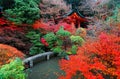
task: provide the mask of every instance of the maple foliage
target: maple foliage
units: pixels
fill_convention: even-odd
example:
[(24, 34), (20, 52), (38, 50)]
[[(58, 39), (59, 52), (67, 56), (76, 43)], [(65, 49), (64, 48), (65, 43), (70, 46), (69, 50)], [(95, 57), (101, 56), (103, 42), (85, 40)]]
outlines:
[(29, 25), (21, 24), (23, 25), (17, 25), (12, 22), (8, 20), (7, 21), (5, 17), (1, 17), (0, 20), (0, 43), (5, 44), (16, 47), (18, 49), (26, 54), (28, 54), (29, 50), (29, 49), (31, 45), (29, 41), (29, 38), (28, 40), (26, 36), (25, 38), (25, 34), (30, 30), (27, 28), (30, 28)]
[(15, 24), (14, 23), (7, 20), (3, 17), (0, 17), (0, 26), (7, 26)]
[[(12, 31), (16, 31), (15, 30), (22, 32), (28, 28), (24, 26), (28, 26), (29, 25), (24, 25), (24, 24), (20, 26), (15, 25), (15, 23), (5, 19), (3, 16), (1, 19), (0, 17), (0, 28), (3, 30), (8, 29)], [(1, 31), (1, 30), (0, 29), (0, 31)]]
[(77, 29), (73, 27), (72, 24), (67, 23), (65, 22), (61, 22), (57, 24), (53, 24), (49, 22), (46, 23), (42, 21), (38, 20), (33, 24), (33, 29), (42, 29), (40, 31), (43, 33), (47, 33), (53, 31), (51, 32), (56, 32), (60, 29), (61, 25), (64, 29), (65, 30), (66, 30), (72, 33), (73, 34), (74, 34), (76, 30)]
[(48, 25), (44, 23), (40, 20), (39, 20), (35, 21), (35, 23), (33, 24), (33, 28), (36, 29), (40, 29), (41, 28), (46, 29), (44, 28), (49, 26)]
[(13, 47), (8, 45), (2, 44), (0, 44), (0, 65), (2, 65), (6, 64), (10, 62), (10, 58), (12, 60), (13, 59), (17, 57), (18, 57), (23, 59), (25, 55), (20, 51)]
[[(41, 29), (41, 32), (45, 33), (48, 32), (52, 32), (50, 31), (54, 32), (57, 32), (60, 28), (62, 25), (64, 28), (64, 30), (66, 30), (70, 32), (71, 34), (75, 34), (77, 29), (78, 28), (82, 27), (87, 28), (87, 27), (84, 23), (89, 21), (85, 18), (83, 18), (79, 16), (75, 13), (73, 13), (73, 14), (64, 18), (62, 19), (64, 20), (61, 20), (57, 23), (50, 21), (52, 22), (48, 21), (50, 22), (45, 22), (41, 20), (37, 20), (33, 25), (33, 29)], [(85, 33), (84, 35), (86, 35)]]
[(0, 18), (0, 25), (4, 25), (6, 22), (3, 18)]
[(54, 31), (52, 32), (54, 32), (56, 28), (55, 29), (55, 24), (53, 27), (53, 24), (52, 26), (50, 22), (46, 23), (40, 20), (39, 20), (35, 21), (35, 23), (33, 25), (33, 29), (37, 30), (38, 29), (39, 29), (41, 33), (46, 34), (48, 32)]
[(49, 46), (49, 45), (45, 39), (43, 38), (40, 39), (40, 40), (42, 44), (46, 46), (46, 47)]
[[(117, 79), (119, 79), (120, 77), (120, 68), (119, 70), (120, 62), (120, 37), (119, 37), (115, 35), (110, 35), (103, 33), (101, 33), (98, 40), (93, 42), (87, 42), (84, 46), (80, 47), (79, 48), (77, 52), (77, 55), (71, 56), (70, 55), (70, 60), (68, 61), (63, 59), (59, 61), (61, 69), (65, 71), (65, 76), (60, 76), (59, 79), (72, 79), (76, 74), (78, 75), (82, 74), (83, 75), (85, 79), (104, 79), (104, 75), (109, 75), (109, 76), (114, 78), (117, 77)], [(79, 74), (75, 72), (80, 71), (81, 73)], [(81, 79), (81, 77), (80, 75), (78, 79)]]

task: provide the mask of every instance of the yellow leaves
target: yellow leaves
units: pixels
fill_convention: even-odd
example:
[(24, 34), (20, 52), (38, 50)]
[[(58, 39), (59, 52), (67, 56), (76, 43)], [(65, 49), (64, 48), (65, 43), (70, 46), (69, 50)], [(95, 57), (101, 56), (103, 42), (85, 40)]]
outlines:
[(87, 33), (85, 29), (83, 28), (79, 28), (76, 30), (76, 34), (84, 38), (85, 37)]
[(109, 68), (105, 71), (103, 72), (106, 76), (108, 74), (112, 76), (116, 76), (117, 74), (116, 73), (116, 69), (112, 67), (113, 68)]

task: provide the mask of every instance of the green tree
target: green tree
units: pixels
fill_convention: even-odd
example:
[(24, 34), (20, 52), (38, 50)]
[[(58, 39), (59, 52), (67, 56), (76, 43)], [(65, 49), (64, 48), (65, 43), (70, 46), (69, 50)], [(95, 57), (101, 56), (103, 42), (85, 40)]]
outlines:
[(13, 8), (7, 9), (5, 10), (5, 14), (4, 15), (7, 19), (16, 23), (16, 24), (20, 24), (25, 23), (26, 24), (30, 24), (34, 23), (34, 21), (40, 18), (40, 8), (39, 10), (38, 5), (36, 1), (32, 0), (14, 0), (15, 3)]

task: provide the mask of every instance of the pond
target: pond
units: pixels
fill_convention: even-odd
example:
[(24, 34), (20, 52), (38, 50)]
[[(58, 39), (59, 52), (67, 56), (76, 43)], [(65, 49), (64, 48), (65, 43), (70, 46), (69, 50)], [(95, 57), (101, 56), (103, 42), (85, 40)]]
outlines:
[(59, 58), (55, 57), (56, 58), (53, 58), (47, 61), (42, 61), (39, 63), (35, 65), (34, 66), (34, 67), (27, 70), (28, 72), (28, 78), (26, 79), (57, 79), (58, 77), (59, 76), (63, 74), (64, 74), (64, 72), (60, 70), (58, 62), (59, 62)]

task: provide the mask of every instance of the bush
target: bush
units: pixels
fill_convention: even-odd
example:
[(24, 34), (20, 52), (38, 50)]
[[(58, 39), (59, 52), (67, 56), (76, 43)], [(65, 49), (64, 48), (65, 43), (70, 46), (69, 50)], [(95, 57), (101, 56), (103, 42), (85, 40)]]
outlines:
[(50, 48), (53, 48), (51, 47), (55, 46), (55, 41), (57, 41), (57, 37), (53, 32), (49, 32), (51, 33), (46, 33), (48, 34), (44, 35), (44, 37), (48, 43)]
[(65, 28), (61, 27), (60, 28), (56, 33), (58, 36), (64, 36), (62, 37), (69, 36), (70, 36), (70, 32), (69, 32), (63, 29)]
[(114, 26), (120, 23), (120, 2), (118, 1), (114, 1), (115, 7), (113, 11), (112, 10), (113, 15), (107, 18), (107, 23), (111, 24), (110, 25), (110, 26)]
[(81, 38), (83, 37), (77, 36), (71, 36), (71, 33), (68, 31), (64, 30), (63, 26), (62, 28), (61, 26), (60, 29), (56, 32), (50, 32), (44, 33), (42, 32), (41, 34), (41, 28), (40, 30), (36, 30), (35, 32), (35, 30), (28, 33), (27, 36), (30, 40), (32, 44), (32, 47), (30, 49), (30, 55), (34, 55), (40, 53), (46, 52), (48, 51), (52, 51), (58, 54), (58, 56), (63, 57), (68, 55), (69, 54), (76, 54), (76, 52), (78, 48), (79, 45), (80, 47), (83, 43), (84, 41), (85, 40)]
[(26, 74), (24, 72), (24, 67), (21, 60), (18, 58), (17, 58), (13, 61), (12, 61), (8, 64), (3, 65), (0, 69), (0, 79), (26, 79)]
[(8, 45), (0, 44), (0, 58), (1, 56), (0, 61), (0, 65), (3, 65), (10, 62), (10, 60), (16, 58), (17, 57), (24, 58), (24, 54), (16, 49), (16, 48), (13, 47)]
[(79, 36), (75, 36), (73, 35), (71, 36), (70, 37), (70, 38), (72, 42), (73, 43), (81, 46), (84, 42), (85, 42), (83, 38)]
[[(101, 34), (99, 37), (99, 40), (93, 42), (89, 42), (84, 45), (81, 48), (80, 46), (77, 52), (77, 55), (71, 56), (70, 55), (70, 60), (68, 61), (63, 59), (60, 61), (60, 65), (61, 69), (65, 71), (66, 73), (66, 75), (64, 76), (62, 76), (58, 79), (77, 79), (81, 78), (90, 79), (104, 79), (106, 75), (109, 75), (110, 79), (119, 79), (120, 77), (119, 73), (120, 71), (119, 67), (120, 65), (120, 37), (118, 37), (114, 35), (109, 35), (102, 33)], [(76, 78), (77, 77), (79, 78)]]
[(38, 31), (40, 30), (33, 30), (35, 31), (31, 31), (25, 36), (29, 38), (31, 43), (32, 43), (32, 47), (30, 49), (29, 55), (30, 53), (30, 55), (34, 55), (40, 53), (42, 53), (48, 50), (45, 50), (47, 46), (46, 47), (46, 42), (44, 38), (42, 38), (42, 34)]

